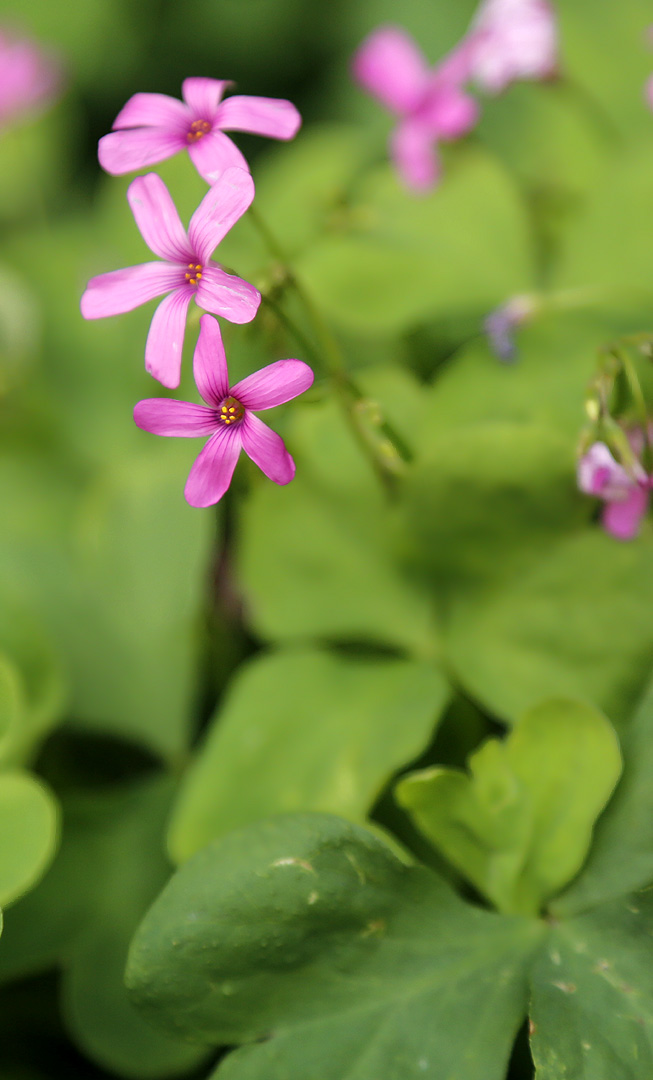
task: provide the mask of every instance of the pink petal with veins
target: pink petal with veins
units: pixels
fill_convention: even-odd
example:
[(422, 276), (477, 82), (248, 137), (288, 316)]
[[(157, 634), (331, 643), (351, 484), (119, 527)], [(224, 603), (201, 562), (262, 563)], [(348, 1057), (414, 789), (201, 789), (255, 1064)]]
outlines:
[(314, 375), (310, 367), (302, 361), (295, 359), (285, 359), (273, 363), (246, 377), (231, 388), (231, 393), (247, 408), (255, 411), (271, 408), (282, 404), (305, 392), (313, 383)]
[(140, 126), (166, 128), (172, 132), (176, 131), (182, 135), (186, 132), (192, 120), (187, 106), (177, 99), (160, 93), (137, 93), (130, 98), (116, 118), (112, 126), (114, 131), (120, 129), (142, 127)]
[(296, 470), (294, 460), (288, 452), (281, 437), (273, 431), (258, 418), (248, 413), (244, 418), (239, 431), (241, 436), (243, 449), (268, 478), (281, 485), (289, 483), (294, 477)]
[(128, 187), (127, 198), (138, 227), (146, 243), (154, 253), (169, 261), (185, 264), (194, 259), (194, 253), (167, 187), (157, 174), (152, 173), (136, 178)]
[(239, 168), (228, 168), (219, 178), (204, 197), (191, 219), (188, 232), (189, 241), (199, 261), (203, 264), (208, 262), (214, 250), (224, 237), (250, 206), (254, 197), (254, 183), (249, 173)]
[(174, 388), (179, 385), (187, 311), (193, 292), (192, 288), (184, 286), (166, 297), (159, 305), (154, 313), (150, 326), (145, 347), (145, 367), (150, 374), (168, 388)]
[(255, 316), (261, 301), (261, 294), (255, 287), (237, 276), (228, 274), (219, 267), (213, 265), (205, 266), (197, 287), (196, 300), (198, 306), (214, 314), (219, 315), (236, 324), (249, 323)]
[(215, 119), (215, 124), (224, 130), (235, 130), (284, 140), (293, 139), (301, 125), (301, 115), (293, 104), (288, 100), (253, 96), (237, 95), (227, 99), (219, 106)]
[(177, 400), (161, 398), (141, 400), (134, 408), (134, 421), (140, 428), (150, 433), (162, 436), (187, 437), (197, 437), (210, 435), (216, 430), (217, 424), (214, 410), (202, 405)]
[(144, 303), (184, 284), (184, 275), (181, 269), (162, 262), (152, 262), (101, 274), (91, 279), (81, 299), (81, 311), (84, 318), (92, 319), (115, 315), (130, 311)]
[(221, 131), (215, 129), (205, 135), (195, 143), (188, 144), (188, 152), (195, 167), (204, 180), (211, 185), (215, 184), (223, 172), (232, 167), (236, 167), (248, 172), (249, 166), (244, 156), (229, 137)]
[(220, 427), (209, 440), (194, 463), (187, 480), (184, 493), (189, 504), (196, 507), (204, 507), (217, 503), (229, 487), (242, 445), (239, 429), (234, 428)]
[(184, 80), (182, 84), (182, 94), (184, 100), (196, 119), (214, 120), (217, 109), (225, 90), (233, 84), (228, 80), (218, 80), (201, 77), (192, 77)]
[(429, 71), (424, 57), (410, 36), (397, 26), (386, 26), (373, 31), (365, 40), (354, 57), (352, 68), (353, 74), (359, 84), (391, 110), (401, 115), (409, 112), (416, 108), (428, 85)]
[(116, 131), (102, 137), (98, 144), (98, 159), (103, 169), (111, 175), (120, 175), (149, 166), (172, 156), (185, 146), (184, 136), (161, 128), (144, 128)]
[(230, 394), (228, 379), (227, 361), (218, 322), (211, 315), (203, 315), (200, 319), (200, 332), (193, 358), (193, 368), (196, 384), (202, 398), (208, 404), (216, 407)]

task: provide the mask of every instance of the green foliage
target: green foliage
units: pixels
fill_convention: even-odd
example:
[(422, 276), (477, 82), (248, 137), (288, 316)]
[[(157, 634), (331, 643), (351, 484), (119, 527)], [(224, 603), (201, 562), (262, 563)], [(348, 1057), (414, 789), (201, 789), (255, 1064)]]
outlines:
[(594, 708), (572, 701), (550, 700), (529, 711), (506, 740), (488, 739), (469, 759), (469, 774), (459, 770), (436, 767), (408, 775), (398, 784), (397, 797), (421, 830), (450, 861), (501, 911), (533, 915), (577, 873), (588, 854), (593, 824), (609, 798), (622, 769), (618, 742), (608, 722)]
[[(186, 1036), (213, 1042), (252, 1041), (275, 1031), (275, 1037), (234, 1054), (217, 1075), (275, 1078), (301, 1071), (306, 1080), (341, 1077), (356, 1067), (360, 1077), (418, 1077), (427, 1069), (466, 1080), (477, 1080), (480, 1068), (489, 1080), (502, 1078), (512, 1039), (526, 1004), (525, 969), (543, 931), (535, 921), (495, 916), (464, 904), (428, 870), (401, 864), (381, 841), (359, 827), (322, 815), (299, 815), (259, 824), (228, 835), (197, 854), (175, 876), (148, 915), (132, 945), (126, 978), (134, 999), (151, 1019)], [(462, 997), (473, 1006), (463, 1017), (457, 1006)]]
[(219, 835), (270, 814), (302, 809), (328, 811), (355, 819), (363, 818), (391, 774), (424, 749), (447, 701), (448, 689), (441, 675), (428, 664), (401, 660), (355, 659), (313, 650), (298, 650), (264, 656), (243, 669), (226, 702), (216, 714), (205, 743), (181, 788), (170, 828), (169, 847), (179, 862)]
[(0, 772), (0, 905), (4, 907), (15, 900), (35, 884), (53, 857), (58, 842), (58, 814), (56, 802), (45, 786), (27, 773), (13, 770)]

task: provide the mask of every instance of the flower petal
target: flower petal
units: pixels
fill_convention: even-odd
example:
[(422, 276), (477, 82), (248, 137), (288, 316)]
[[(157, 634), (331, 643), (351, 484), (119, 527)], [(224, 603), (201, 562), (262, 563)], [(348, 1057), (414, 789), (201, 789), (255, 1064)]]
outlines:
[(234, 323), (239, 324), (250, 322), (255, 316), (261, 301), (261, 294), (255, 287), (238, 277), (227, 273), (219, 267), (205, 265), (203, 275), (197, 287), (196, 298), (197, 305), (208, 311), (221, 316)]
[(249, 169), (246, 159), (230, 138), (222, 132), (214, 129), (196, 142), (188, 145), (188, 152), (197, 170), (204, 180), (211, 185), (215, 184), (223, 172), (232, 167), (241, 168), (248, 173)]
[(193, 358), (193, 368), (196, 384), (203, 399), (209, 404), (217, 407), (229, 393), (227, 362), (219, 325), (216, 319), (209, 315), (203, 315), (200, 319), (200, 332)]
[(210, 189), (191, 218), (188, 234), (194, 253), (202, 264), (207, 263), (217, 245), (250, 206), (254, 197), (254, 184), (250, 173), (240, 168), (228, 168)]
[(353, 75), (360, 85), (395, 113), (404, 114), (415, 108), (427, 86), (428, 70), (425, 60), (412, 38), (399, 27), (386, 26), (373, 31), (364, 41), (353, 60)]
[(186, 105), (178, 99), (159, 93), (137, 93), (130, 98), (116, 118), (112, 126), (113, 130), (144, 126), (148, 127), (153, 126), (166, 129), (171, 132), (177, 132), (182, 133), (187, 131), (192, 118)]
[(150, 374), (168, 388), (174, 388), (179, 385), (183, 346), (186, 324), (187, 309), (194, 291), (185, 286), (168, 295), (159, 305), (153, 315), (145, 347), (145, 367)]
[(98, 157), (101, 167), (110, 175), (120, 175), (146, 167), (169, 158), (185, 147), (184, 136), (158, 128), (153, 128), (135, 129), (113, 132), (102, 137), (98, 144)]
[(636, 478), (630, 476), (624, 467), (617, 462), (606, 444), (602, 442), (595, 442), (579, 460), (577, 470), (577, 480), (579, 489), (587, 494), (600, 497), (610, 501), (615, 500), (623, 500), (636, 485)]
[(557, 28), (555, 14), (548, 0), (484, 0), (474, 19), (468, 38), (474, 47), (471, 75), (479, 85), (489, 92), (498, 93), (515, 79), (541, 79), (550, 77), (555, 73), (557, 65)]
[(477, 123), (480, 111), (477, 102), (469, 95), (462, 93), (457, 87), (439, 84), (435, 86), (432, 94), (427, 94), (425, 102), (420, 108), (418, 113), (420, 121), (431, 128), (433, 134), (441, 138), (456, 139), (464, 135)]
[(215, 412), (203, 405), (162, 398), (153, 398), (140, 401), (134, 408), (134, 420), (138, 427), (158, 436), (195, 437), (210, 435), (216, 430)]
[(423, 125), (410, 119), (399, 123), (391, 135), (390, 152), (400, 177), (407, 187), (417, 193), (426, 192), (436, 184), (439, 178), (439, 158), (437, 153), (435, 136)]
[(202, 77), (192, 77), (184, 80), (182, 84), (182, 97), (192, 112), (195, 119), (201, 119), (213, 121), (217, 109), (225, 90), (233, 83), (228, 80), (218, 80)]
[(289, 483), (295, 476), (295, 464), (282, 439), (258, 418), (247, 412), (240, 427), (243, 448), (248, 455), (268, 477), (276, 483), (282, 485)]
[(188, 263), (194, 256), (175, 206), (166, 186), (157, 174), (151, 172), (145, 176), (136, 178), (128, 187), (127, 198), (139, 229), (146, 243), (151, 250), (162, 258), (172, 262)]
[(132, 310), (150, 300), (178, 287), (184, 283), (183, 273), (180, 269), (161, 262), (152, 262), (128, 268), (117, 270), (96, 276), (90, 280), (82, 297), (80, 306), (83, 318), (92, 319), (115, 315)]
[(217, 503), (229, 487), (240, 452), (242, 443), (239, 430), (222, 427), (209, 440), (194, 463), (187, 480), (184, 493), (189, 504), (196, 507), (204, 507)]
[(289, 100), (243, 95), (237, 95), (227, 99), (219, 106), (214, 123), (223, 130), (236, 130), (285, 140), (294, 138), (301, 125), (301, 114)]
[(602, 517), (602, 524), (609, 533), (618, 539), (627, 540), (634, 538), (638, 532), (641, 521), (647, 511), (649, 494), (645, 488), (638, 486), (634, 486), (626, 498), (619, 501), (612, 501), (606, 504)]
[(247, 409), (258, 410), (270, 408), (285, 403), (307, 390), (314, 382), (314, 373), (308, 365), (298, 359), (284, 359), (271, 364), (248, 376), (231, 388), (231, 394), (239, 400)]

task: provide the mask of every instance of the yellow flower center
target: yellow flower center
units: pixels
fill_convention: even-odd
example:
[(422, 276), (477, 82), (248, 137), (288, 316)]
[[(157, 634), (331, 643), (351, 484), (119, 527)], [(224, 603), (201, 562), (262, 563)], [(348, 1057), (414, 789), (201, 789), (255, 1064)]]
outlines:
[(195, 143), (211, 130), (211, 122), (202, 119), (193, 121), (187, 134), (187, 143)]
[(219, 421), (227, 425), (232, 424), (242, 419), (245, 413), (245, 408), (236, 398), (229, 396), (222, 403), (218, 411), (218, 417)]
[(193, 286), (197, 285), (202, 276), (202, 272), (203, 268), (201, 264), (188, 263), (188, 270), (185, 274), (185, 278), (186, 282)]

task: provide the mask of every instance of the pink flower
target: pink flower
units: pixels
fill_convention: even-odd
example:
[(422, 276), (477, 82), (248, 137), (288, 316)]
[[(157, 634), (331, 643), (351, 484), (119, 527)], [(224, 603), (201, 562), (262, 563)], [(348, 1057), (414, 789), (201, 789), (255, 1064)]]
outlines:
[(251, 96), (234, 96), (222, 101), (224, 90), (231, 85), (230, 81), (196, 77), (184, 80), (182, 87), (183, 101), (159, 93), (136, 93), (123, 107), (113, 124), (114, 131), (99, 140), (98, 154), (100, 163), (107, 172), (117, 175), (140, 169), (166, 159), (183, 150), (187, 150), (198, 172), (209, 184), (213, 184), (226, 169), (233, 166), (249, 170), (245, 158), (224, 131), (235, 130), (286, 140), (295, 137), (301, 123), (300, 113), (289, 101)]
[(254, 318), (261, 300), (259, 291), (239, 277), (228, 274), (210, 257), (216, 246), (252, 203), (255, 188), (250, 174), (239, 168), (229, 168), (207, 193), (190, 220), (188, 233), (184, 230), (168, 190), (158, 175), (152, 173), (135, 179), (128, 188), (127, 196), (139, 230), (150, 249), (164, 261), (148, 263), (99, 275), (90, 280), (81, 300), (82, 315), (87, 319), (101, 318), (129, 311), (158, 296), (168, 294), (155, 311), (147, 338), (145, 353), (145, 368), (167, 388), (179, 386), (182, 353), (187, 311), (191, 298), (195, 297), (198, 305), (235, 323), (247, 323)]
[(512, 81), (520, 79), (546, 79), (556, 74), (558, 49), (556, 19), (548, 0), (484, 0), (475, 17), (463, 46), (469, 49), (469, 76), (484, 89), (492, 93), (500, 92)]
[(309, 366), (297, 359), (280, 360), (247, 377), (230, 388), (225, 354), (217, 321), (207, 314), (200, 318), (200, 333), (194, 356), (194, 378), (206, 406), (177, 400), (155, 398), (139, 402), (134, 408), (134, 420), (140, 428), (157, 435), (190, 437), (211, 436), (191, 469), (185, 488), (185, 497), (192, 507), (205, 507), (218, 502), (229, 486), (242, 448), (271, 480), (281, 485), (289, 483), (295, 475), (295, 465), (281, 438), (254, 415), (253, 411), (264, 410), (287, 402), (310, 387), (314, 377)]
[(53, 59), (30, 40), (14, 38), (0, 30), (0, 128), (7, 126), (15, 119), (36, 111), (53, 101), (57, 93), (59, 82), (59, 70)]
[[(578, 485), (581, 491), (602, 499), (605, 504), (602, 516), (602, 525), (611, 535), (622, 540), (632, 539), (637, 535), (641, 521), (647, 511), (651, 481), (639, 463), (630, 473), (615, 460), (607, 445), (597, 441), (580, 460), (578, 467)], [(635, 431), (629, 437), (634, 450), (641, 453), (642, 443), (641, 432)]]
[(364, 42), (354, 57), (352, 73), (361, 86), (400, 118), (391, 136), (390, 153), (401, 179), (414, 192), (423, 192), (433, 187), (439, 177), (438, 140), (459, 138), (472, 128), (478, 119), (478, 108), (474, 100), (462, 92), (461, 85), (467, 74), (467, 57), (453, 52), (438, 68), (429, 69), (425, 59), (412, 39), (400, 27), (386, 26), (375, 30)]

